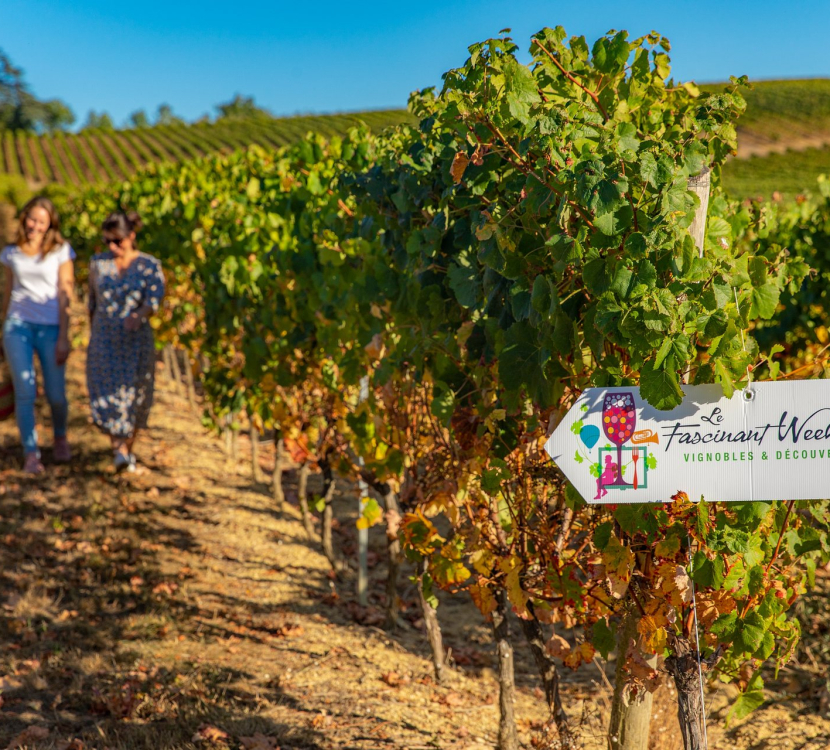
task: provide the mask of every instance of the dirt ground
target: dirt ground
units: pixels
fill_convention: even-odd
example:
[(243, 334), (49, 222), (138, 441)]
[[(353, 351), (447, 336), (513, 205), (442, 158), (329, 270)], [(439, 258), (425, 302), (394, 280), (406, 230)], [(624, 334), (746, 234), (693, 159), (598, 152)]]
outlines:
[[(76, 351), (70, 365), (71, 437), (77, 453), (71, 466), (47, 465), (46, 477), (28, 478), (19, 472), (19, 442), (12, 421), (0, 425), (0, 748), (167, 750), (183, 748), (307, 749), (472, 750), (496, 747), (497, 709), (494, 650), (488, 626), (465, 596), (444, 597), (438, 612), (455, 666), (445, 687), (434, 682), (413, 585), (403, 580), (403, 626), (393, 633), (379, 629), (385, 575), (382, 530), (371, 529), (371, 598), (368, 610), (356, 606), (353, 579), (334, 580), (316, 538), (308, 539), (299, 520), (293, 472), (286, 473), (288, 508), (278, 515), (267, 486), (252, 483), (247, 440), (240, 439), (240, 460), (227, 460), (216, 437), (204, 431), (197, 416), (162, 374), (150, 428), (137, 448), (141, 471), (123, 480), (113, 476), (106, 441), (87, 421), (82, 354)], [(765, 707), (728, 732), (722, 728), (731, 693), (724, 689), (707, 692), (710, 747), (740, 750), (815, 750), (830, 747), (825, 655), (816, 648), (811, 663), (782, 671)], [(564, 675), (566, 704), (586, 750), (601, 749), (611, 692), (599, 666)], [(538, 731), (546, 716), (529, 652), (517, 644), (517, 714), (522, 744), (539, 748)], [(336, 499), (336, 544), (347, 559), (354, 559), (356, 498), (348, 486)], [(658, 700), (652, 747), (659, 750), (680, 748), (669, 694)], [(262, 469), (269, 473), (273, 461), (268, 444), (263, 449)], [(814, 614), (809, 626), (823, 634), (823, 619)]]

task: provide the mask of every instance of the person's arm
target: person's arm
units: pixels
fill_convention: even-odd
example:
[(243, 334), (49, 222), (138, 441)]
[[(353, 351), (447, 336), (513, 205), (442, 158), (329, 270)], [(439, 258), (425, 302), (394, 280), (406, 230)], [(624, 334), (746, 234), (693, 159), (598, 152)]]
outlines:
[(94, 260), (89, 263), (88, 272), (88, 286), (87, 305), (90, 325), (91, 325), (97, 306), (97, 301), (95, 279), (95, 272), (96, 264)]
[(59, 322), (59, 336), (55, 351), (56, 360), (58, 365), (64, 364), (68, 357), (70, 349), (69, 334), (69, 328), (70, 310), (74, 295), (74, 266), (72, 260), (68, 260), (60, 264), (58, 278)]
[(6, 321), (5, 320), (10, 302), (13, 286), (13, 272), (9, 267), (3, 266), (4, 276), (2, 306), (2, 321)]
[(124, 321), (124, 327), (129, 331), (136, 331), (146, 322), (148, 318), (154, 311), (153, 307), (148, 303), (144, 303), (142, 306), (131, 312)]
[[(0, 300), (0, 313), (2, 313), (2, 317), (0, 320), (0, 339), (2, 339), (2, 326), (5, 321), (8, 309), (10, 303), (13, 285), (13, 273), (10, 268), (3, 266), (4, 277), (2, 295), (2, 300)], [(0, 347), (0, 360), (4, 359), (4, 352), (2, 347)]]

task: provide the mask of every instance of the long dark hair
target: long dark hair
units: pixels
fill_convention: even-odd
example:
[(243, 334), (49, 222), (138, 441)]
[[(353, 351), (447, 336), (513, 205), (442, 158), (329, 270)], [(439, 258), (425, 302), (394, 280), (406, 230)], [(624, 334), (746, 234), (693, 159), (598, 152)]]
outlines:
[(143, 226), (143, 223), (138, 213), (134, 211), (125, 212), (121, 210), (112, 213), (105, 219), (102, 225), (102, 231), (106, 233), (114, 236), (121, 241), (133, 233), (138, 233)]
[(62, 246), (65, 240), (60, 231), (60, 218), (52, 201), (45, 197), (39, 196), (28, 201), (21, 210), (18, 217), (18, 227), (16, 239), (16, 244), (21, 248), (27, 241), (25, 222), (32, 210), (36, 208), (42, 208), (49, 214), (50, 226), (44, 236), (41, 252), (43, 256)]

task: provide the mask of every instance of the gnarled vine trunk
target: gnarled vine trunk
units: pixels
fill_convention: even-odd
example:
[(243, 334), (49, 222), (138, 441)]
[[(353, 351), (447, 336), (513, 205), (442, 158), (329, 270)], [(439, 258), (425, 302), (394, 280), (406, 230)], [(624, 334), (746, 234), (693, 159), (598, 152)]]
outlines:
[(399, 535), (401, 513), (397, 495), (392, 489), (387, 486), (382, 496), (385, 510), (388, 560), (388, 571), (386, 587), (386, 605), (385, 628), (392, 628), (397, 627), (399, 620), (400, 601), (398, 594), (398, 582), (399, 572), (403, 557)]
[(677, 691), (678, 715), (685, 750), (705, 750), (703, 718), (702, 687), (701, 682), (703, 673), (708, 671), (719, 657), (719, 652), (703, 662), (699, 663), (699, 654), (688, 639), (676, 637), (673, 644), (674, 654), (666, 659), (665, 667), (674, 680)]
[(498, 746), (499, 750), (518, 750), (519, 746), (514, 713), (515, 692), (514, 671), (514, 657), (509, 630), (507, 595), (505, 589), (501, 589), (496, 592), (496, 608), (492, 614), (494, 636), (496, 641), (498, 662), (499, 704), (499, 717)]
[(322, 526), (321, 539), (323, 552), (330, 564), (333, 571), (338, 574), (342, 571), (343, 567), (334, 550), (332, 534), (333, 516), (332, 502), (336, 486), (336, 482), (328, 458), (324, 457), (320, 462), (323, 479), (323, 497), (324, 505), (322, 517)]
[(553, 658), (546, 649), (546, 639), (541, 625), (535, 616), (532, 604), (528, 602), (528, 609), (531, 616), (528, 620), (520, 617), (519, 621), (534, 658), (542, 681), (551, 719), (558, 731), (560, 747), (564, 750), (578, 750), (577, 741), (569, 725), (567, 716), (562, 705), (560, 693), (560, 679), (557, 667)]
[(437, 611), (425, 597), (423, 587), (423, 578), (427, 571), (427, 564), (424, 560), (421, 572), (421, 576), (418, 580), (417, 585), (418, 595), (432, 656), (433, 666), (436, 680), (439, 684), (443, 684), (445, 678), (446, 658), (440, 624), (437, 617)]
[(179, 395), (182, 395), (182, 376), (178, 358), (178, 350), (170, 344), (170, 351), (171, 373), (173, 379), (175, 392)]

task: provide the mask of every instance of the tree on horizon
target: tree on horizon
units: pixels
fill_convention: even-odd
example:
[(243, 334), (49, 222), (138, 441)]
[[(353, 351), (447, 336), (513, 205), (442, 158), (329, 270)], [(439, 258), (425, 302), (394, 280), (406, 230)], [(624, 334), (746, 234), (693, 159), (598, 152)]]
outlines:
[(20, 130), (37, 133), (63, 131), (67, 130), (76, 120), (75, 115), (67, 104), (60, 99), (40, 100), (34, 95), (25, 81), (23, 70), (13, 64), (9, 56), (0, 48), (0, 129)]

